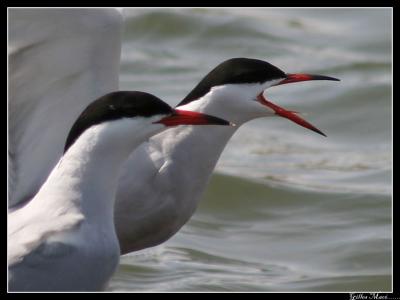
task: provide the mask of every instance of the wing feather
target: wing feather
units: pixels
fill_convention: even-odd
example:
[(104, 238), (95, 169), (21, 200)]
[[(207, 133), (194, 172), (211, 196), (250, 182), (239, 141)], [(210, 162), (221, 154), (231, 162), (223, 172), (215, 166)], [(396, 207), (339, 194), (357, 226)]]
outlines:
[(15, 9), (9, 9), (9, 139), (8, 143), (9, 175), (9, 207), (13, 207), (30, 199), (35, 195), (62, 154), (66, 137), (75, 119), (88, 104), (101, 95), (118, 89), (118, 78), (122, 32), (122, 16), (118, 10), (112, 9)]

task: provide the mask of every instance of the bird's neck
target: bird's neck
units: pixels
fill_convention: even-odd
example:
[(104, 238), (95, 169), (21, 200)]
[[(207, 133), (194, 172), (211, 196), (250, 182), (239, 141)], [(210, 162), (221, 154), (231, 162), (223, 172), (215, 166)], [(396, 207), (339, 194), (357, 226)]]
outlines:
[[(179, 207), (187, 211), (193, 212), (206, 186), (220, 156), (229, 140), (236, 131), (241, 123), (234, 127), (230, 126), (181, 126), (167, 130), (151, 138), (150, 147), (154, 147), (155, 152), (160, 151), (173, 163), (164, 165), (162, 172), (167, 177), (175, 181), (170, 183), (171, 186), (178, 184), (185, 188), (179, 189), (174, 189), (175, 199), (180, 202)], [(185, 107), (178, 108), (206, 113), (220, 117), (225, 119), (225, 116), (217, 114), (206, 107)], [(186, 200), (191, 198), (191, 202)]]
[[(193, 166), (193, 171), (200, 170), (210, 174), (214, 168), (221, 154), (229, 140), (239, 127), (249, 119), (243, 118), (240, 114), (234, 115), (230, 112), (228, 112), (222, 107), (214, 106), (215, 101), (209, 101), (194, 101), (186, 105), (178, 107), (183, 110), (189, 110), (212, 115), (234, 122), (235, 126), (189, 126), (185, 127), (181, 126), (175, 129), (172, 129), (160, 134), (160, 136), (170, 136), (170, 138), (164, 138), (163, 148), (170, 152), (174, 159), (187, 160), (187, 165)], [(175, 139), (174, 144), (167, 141)]]
[(180, 185), (188, 187), (193, 184), (197, 184), (204, 185), (213, 171), (218, 160), (229, 140), (236, 131), (238, 127), (218, 126), (181, 126), (177, 128), (170, 129), (152, 138), (152, 145), (156, 144), (161, 145), (162, 152), (175, 163), (171, 165), (170, 172), (177, 172), (170, 178), (181, 178)]
[(113, 211), (116, 188), (121, 167), (133, 149), (146, 139), (144, 133), (139, 130), (144, 130), (148, 134), (145, 128), (137, 128), (116, 123), (111, 125), (106, 124), (98, 125), (85, 131), (63, 156), (53, 170), (35, 198), (39, 198), (46, 205), (51, 205), (67, 210), (78, 211), (84, 216), (85, 220), (110, 225), (113, 221)]

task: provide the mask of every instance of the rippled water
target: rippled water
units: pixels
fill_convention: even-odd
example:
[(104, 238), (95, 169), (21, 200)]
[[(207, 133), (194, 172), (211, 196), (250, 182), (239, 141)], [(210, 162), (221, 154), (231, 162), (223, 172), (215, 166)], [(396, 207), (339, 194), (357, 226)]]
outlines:
[(272, 88), (267, 93), (268, 97), (279, 105), (304, 113), (307, 119), (329, 136), (325, 138), (283, 119), (267, 118), (255, 120), (241, 127), (229, 143), (218, 164), (212, 182), (196, 214), (179, 233), (163, 245), (122, 257), (120, 268), (110, 284), (109, 290), (150, 291), (390, 291), (392, 287), (392, 178), (392, 146), (391, 11), (387, 9), (241, 9), (125, 9), (126, 26), (121, 67), (121, 89), (137, 89), (151, 92), (172, 104), (178, 103), (208, 71), (224, 60), (233, 57), (247, 57), (264, 59), (290, 73), (303, 72), (322, 74), (341, 78), (341, 82), (311, 82)]

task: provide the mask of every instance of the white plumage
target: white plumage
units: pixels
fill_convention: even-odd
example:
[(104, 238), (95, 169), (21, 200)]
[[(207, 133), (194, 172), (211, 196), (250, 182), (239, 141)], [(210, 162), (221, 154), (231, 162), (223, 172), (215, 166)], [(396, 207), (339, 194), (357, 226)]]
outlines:
[(120, 251), (114, 228), (113, 215), (114, 202), (118, 179), (122, 164), (126, 160), (133, 149), (146, 139), (164, 128), (162, 124), (152, 124), (157, 118), (153, 117), (145, 120), (140, 118), (111, 121), (93, 126), (86, 130), (62, 157), (36, 195), (24, 206), (10, 213), (8, 217), (8, 244), (9, 286), (10, 290), (26, 291), (40, 291), (99, 290), (105, 286), (118, 264)]
[[(19, 242), (19, 246), (9, 248), (11, 262), (17, 262), (34, 247), (40, 252), (32, 254), (33, 266), (36, 258), (74, 252), (75, 248), (62, 242), (72, 238), (74, 246), (76, 235), (68, 236), (65, 232), (75, 228), (91, 228), (86, 226), (81, 226), (84, 214), (74, 206), (64, 206), (54, 201), (53, 227), (41, 220), (41, 208), (32, 203), (27, 203), (30, 213), (26, 214), (18, 208), (36, 194), (61, 155), (68, 129), (79, 113), (91, 101), (99, 96), (118, 88), (118, 72), (121, 42), (122, 19), (116, 10), (27, 10), (12, 9), (9, 13), (10, 22), (9, 153), (9, 205), (13, 218), (25, 221), (15, 223), (9, 216), (9, 229)], [(152, 137), (149, 142), (141, 144), (124, 165), (121, 177), (115, 177), (116, 201), (114, 219), (122, 254), (159, 244), (173, 235), (187, 222), (194, 212), (220, 155), (230, 138), (240, 125), (252, 119), (280, 114), (266, 102), (260, 103), (257, 97), (268, 87), (278, 84), (309, 80), (336, 80), (325, 76), (301, 74), (286, 74), (272, 66), (262, 70), (256, 65), (255, 73), (250, 76), (255, 83), (241, 82), (215, 85), (198, 99), (178, 108), (212, 114), (236, 123), (237, 127), (224, 127), (202, 128), (190, 126), (174, 128)], [(113, 249), (102, 253), (112, 253), (110, 260), (103, 256), (97, 257), (99, 265), (107, 261), (115, 262), (115, 248), (114, 237), (108, 237), (102, 246)], [(90, 238), (83, 232), (77, 244), (92, 251)], [(299, 118), (292, 112), (282, 110), (285, 116), (299, 124)], [(40, 247), (50, 234), (54, 240), (51, 247)], [(36, 222), (37, 229), (20, 226), (24, 223)], [(72, 254), (64, 265), (80, 257)], [(95, 273), (102, 274), (93, 265), (82, 265), (93, 269)], [(268, 68), (272, 68), (273, 76), (267, 80)], [(58, 240), (54, 232), (62, 232), (63, 238)], [(311, 125), (301, 125), (322, 134)], [(92, 278), (97, 287), (102, 280)], [(263, 80), (253, 79), (261, 73)], [(81, 190), (91, 189), (89, 185)], [(103, 210), (110, 212), (111, 208)]]
[(216, 88), (202, 98), (178, 108), (207, 113), (211, 112), (235, 123), (236, 127), (216, 127), (212, 129), (189, 126), (181, 126), (169, 129), (151, 138), (148, 143), (142, 144), (130, 157), (124, 165), (117, 192), (115, 211), (115, 222), (122, 253), (126, 253), (157, 245), (174, 235), (192, 216), (206, 187), (213, 170), (223, 150), (231, 137), (242, 124), (251, 119), (264, 116), (272, 116), (274, 113), (253, 100), (261, 91), (277, 82), (273, 81), (264, 84), (232, 85)]
[[(118, 11), (110, 9), (9, 9), (9, 158), (8, 162), (9, 178), (8, 255), (10, 289), (44, 290), (71, 289), (97, 289), (104, 284), (114, 271), (119, 259), (119, 249), (115, 234), (108, 229), (98, 235), (105, 239), (102, 247), (94, 248), (92, 242), (98, 238), (93, 234), (94, 224), (84, 223), (85, 215), (80, 209), (79, 203), (63, 200), (80, 198), (72, 176), (68, 183), (60, 172), (66, 169), (56, 167), (48, 180), (54, 184), (43, 185), (62, 154), (67, 134), (76, 118), (91, 101), (104, 94), (118, 89), (118, 78), (122, 30), (122, 17)], [(73, 187), (61, 195), (57, 191), (56, 182)], [(19, 282), (25, 282), (24, 286), (13, 285), (17, 276)], [(81, 262), (81, 271), (75, 267)], [(35, 200), (23, 205), (35, 196)], [(101, 226), (95, 232), (102, 232)], [(47, 279), (52, 276), (54, 283)]]

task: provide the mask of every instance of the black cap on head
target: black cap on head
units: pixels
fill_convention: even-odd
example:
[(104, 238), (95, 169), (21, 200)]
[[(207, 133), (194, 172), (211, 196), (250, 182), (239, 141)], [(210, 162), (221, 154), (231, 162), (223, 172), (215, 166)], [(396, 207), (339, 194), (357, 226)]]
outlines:
[(117, 91), (104, 95), (90, 104), (81, 114), (75, 122), (68, 135), (64, 149), (64, 154), (68, 149), (85, 130), (94, 125), (96, 125), (106, 121), (116, 120), (122, 118), (130, 118), (139, 116), (144, 117), (149, 117), (160, 114), (167, 114), (172, 112), (172, 108), (167, 104), (158, 98), (148, 93), (137, 91)]
[(262, 60), (245, 58), (234, 58), (227, 60), (220, 64), (204, 77), (200, 82), (177, 106), (183, 105), (200, 98), (209, 92), (212, 87), (227, 84), (254, 83), (261, 83), (275, 79), (286, 78), (286, 74), (278, 68)]

